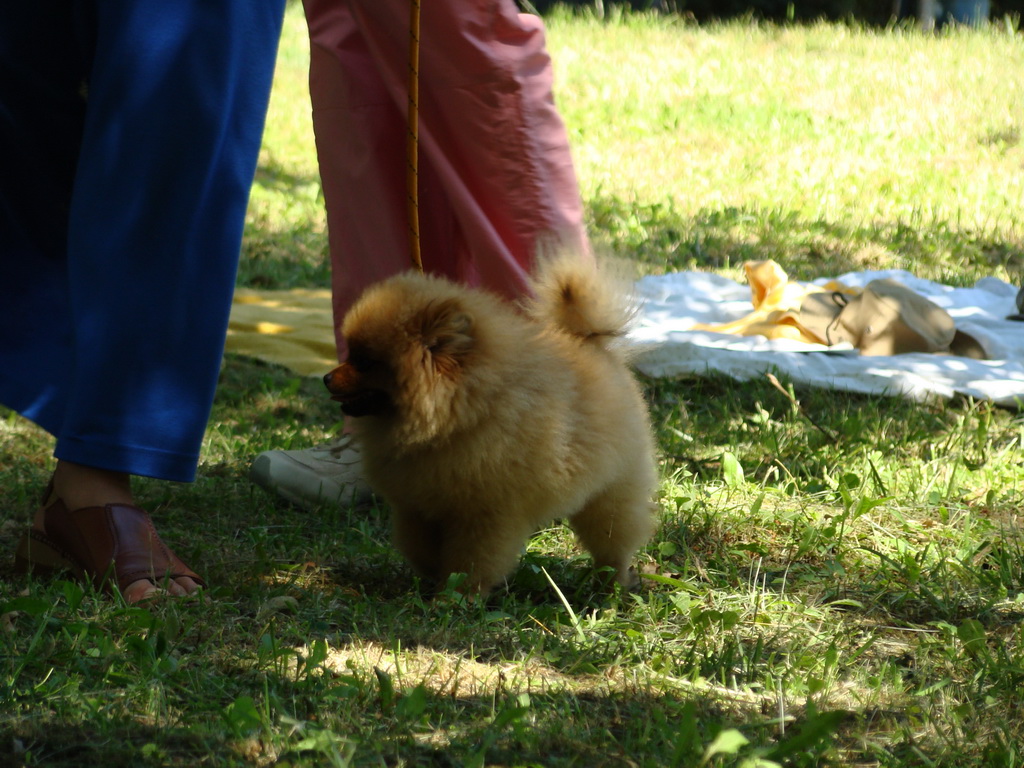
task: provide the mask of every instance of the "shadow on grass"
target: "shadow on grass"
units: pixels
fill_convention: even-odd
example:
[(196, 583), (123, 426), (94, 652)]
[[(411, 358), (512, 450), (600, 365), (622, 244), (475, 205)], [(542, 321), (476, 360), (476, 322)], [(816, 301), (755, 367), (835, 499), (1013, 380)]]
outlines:
[[(971, 410), (971, 405), (940, 402), (920, 403), (897, 397), (853, 393), (801, 386), (779, 377), (784, 393), (765, 377), (738, 382), (721, 374), (673, 379), (642, 379), (652, 419), (659, 441), (659, 449), (670, 470), (682, 469), (696, 473), (698, 478), (722, 477), (721, 456), (724, 450), (736, 455), (746, 477), (764, 481), (776, 479), (781, 486), (791, 483), (791, 492), (815, 492), (822, 489), (828, 477), (837, 475), (847, 466), (876, 451), (893, 456), (911, 458), (931, 457), (937, 436), (955, 433)], [(861, 478), (881, 496), (888, 492), (886, 484), (874, 476)], [(981, 404), (976, 410), (983, 415), (997, 410)]]
[(237, 281), (240, 286), (264, 289), (285, 289), (299, 287), (330, 287), (330, 273), (323, 203), (319, 178), (314, 175), (303, 176), (292, 173), (277, 164), (264, 162), (258, 167), (253, 187), (252, 200), (247, 218)]
[[(336, 682), (320, 690), (337, 708), (319, 708), (311, 718), (288, 712), (288, 703), (302, 700), (316, 684), (297, 685), (269, 674), (265, 687), (272, 699), (239, 736), (216, 726), (224, 721), (223, 711), (190, 713), (198, 721), (186, 726), (150, 726), (129, 718), (115, 724), (99, 715), (76, 725), (42, 719), (17, 725), (0, 746), (0, 762), (11, 768), (38, 765), (66, 768), (94, 765), (115, 768), (155, 765), (171, 767), (269, 765), (319, 766), (340, 765), (391, 765), (440, 766), (495, 765), (596, 766), (697, 765), (709, 742), (741, 717), (734, 704), (699, 695), (681, 696), (634, 691), (615, 694), (582, 692), (515, 694), (497, 689), (492, 695), (455, 697), (418, 688), (388, 689), (392, 682), (385, 674), (364, 683)], [(815, 731), (800, 750), (805, 760), (836, 751), (835, 741), (844, 740), (837, 731), (856, 716), (835, 712), (824, 723), (802, 718), (789, 723), (791, 739), (804, 731)], [(766, 718), (750, 716), (741, 729), (752, 745), (732, 748), (741, 755), (793, 751), (784, 738), (776, 743), (777, 728)], [(267, 711), (281, 719), (276, 723), (266, 722)]]
[[(728, 207), (685, 216), (674, 208), (671, 200), (649, 202), (599, 195), (586, 201), (587, 225), (597, 246), (638, 262), (644, 272), (660, 273), (684, 270), (739, 269), (745, 261), (775, 259), (793, 279), (806, 280), (864, 270), (902, 268), (924, 278), (955, 285), (972, 284), (984, 275), (1018, 275), (1024, 268), (1024, 236), (1007, 235), (994, 226), (991, 231), (964, 231), (953, 222), (928, 218), (924, 213), (907, 221), (864, 222), (854, 225), (825, 220), (810, 220), (793, 211)], [(315, 177), (295, 175), (278, 166), (265, 164), (258, 169), (253, 196), (264, 194), (275, 200), (270, 211), (250, 215), (247, 224), (237, 284), (257, 288), (330, 287), (330, 267), (319, 182)]]
[(321, 184), (318, 174), (298, 174), (286, 169), (285, 165), (272, 160), (261, 162), (257, 168), (254, 180), (255, 186), (292, 197), (309, 197), (322, 203)]
[[(774, 673), (805, 674), (785, 656), (816, 653), (801, 646), (803, 623), (730, 627), (727, 610), (680, 609), (681, 590), (652, 586), (642, 603), (596, 591), (588, 559), (571, 555), (547, 531), (531, 544), (508, 589), (485, 606), (429, 601), (389, 542), (385, 510), (297, 510), (248, 485), (247, 468), (260, 449), (306, 447), (332, 434), (339, 416), (318, 382), (269, 365), (231, 356), (225, 363), (198, 483), (185, 489), (154, 481), (141, 483), (140, 494), (174, 548), (214, 583), (210, 604), (173, 604), (155, 609), (156, 624), (122, 632), (124, 620), (101, 600), (89, 613), (62, 607), (55, 613), (20, 618), (1, 638), (4, 670), (20, 670), (3, 699), (0, 763), (18, 765), (30, 750), (45, 765), (264, 765), (276, 760), (321, 766), (345, 739), (357, 742), (355, 764), (465, 765), (481, 763), (567, 765), (696, 764), (719, 731), (737, 726), (752, 743), (772, 750), (779, 733), (777, 694), (768, 687)], [(695, 473), (694, 487), (721, 480), (721, 451), (732, 451), (746, 475), (767, 484), (792, 482), (794, 495), (840, 509), (827, 481), (873, 450), (915, 458), (953, 434), (974, 434), (960, 425), (970, 409), (816, 390), (797, 391), (800, 407), (767, 383), (711, 379), (645, 382), (666, 460), (664, 474)], [(877, 614), (900, 622), (957, 621), (978, 608), (959, 568), (908, 561), (862, 565), (841, 576), (834, 566), (847, 564), (829, 519), (809, 517), (798, 503), (792, 519), (721, 524), (722, 508), (698, 495), (684, 511), (680, 499), (664, 499), (667, 526), (655, 543), (674, 546), (645, 554), (716, 602), (757, 585), (748, 575), (754, 558), (787, 551), (784, 544), (759, 542), (754, 525), (804, 545), (778, 566), (788, 580), (787, 600), (812, 595), (808, 611), (831, 599), (863, 598), (864, 607), (845, 606), (858, 633)], [(870, 702), (821, 726), (829, 746), (812, 741), (791, 764), (813, 765), (865, 756), (893, 766), (912, 749), (940, 757), (942, 745), (920, 735), (902, 712), (884, 712)], [(475, 665), (494, 677), (484, 692), (418, 689), (384, 666), (317, 665), (305, 677), (294, 672), (295, 649), (325, 640), (332, 652), (368, 646), (382, 658), (396, 650), (419, 650), (453, 667)], [(985, 588), (995, 595), (1024, 576), (1022, 552), (994, 546), (969, 563), (978, 573), (1006, 571)], [(791, 737), (816, 719), (794, 693), (786, 709)], [(18, 463), (18, 481), (45, 483), (46, 469), (38, 457)], [(242, 717), (226, 724), (224, 712), (247, 698), (259, 702), (250, 724)], [(11, 574), (8, 562), (0, 572), (3, 601), (13, 599), (25, 583)], [(29, 594), (56, 606), (60, 589), (30, 582)], [(532, 661), (541, 667), (548, 681), (509, 678)], [(853, 735), (867, 722), (892, 756)], [(885, 482), (864, 475), (856, 486), (881, 497)], [(575, 621), (543, 574), (549, 572), (576, 613)], [(1004, 624), (1004, 614), (979, 615), (987, 630)], [(916, 689), (913, 664), (894, 665)], [(5, 468), (18, 447), (3, 445), (0, 462)], [(41, 641), (22, 666), (33, 637)], [(22, 498), (3, 488), (4, 503)]]
[[(827, 570), (848, 542), (838, 539), (836, 516), (844, 511), (838, 481), (853, 498), (882, 499), (891, 495), (897, 478), (888, 476), (881, 462), (901, 466), (936, 460), (984, 462), (975, 441), (1012, 440), (1015, 430), (1013, 415), (981, 404), (915, 403), (897, 398), (811, 389), (792, 389), (795, 402), (766, 381), (739, 382), (717, 376), (674, 381), (649, 379), (643, 382), (659, 442), (663, 476), (689, 475), (698, 493), (702, 483), (722, 484), (722, 455), (731, 453), (744, 477), (794, 499), (794, 509), (811, 507), (811, 512), (764, 524), (777, 530), (771, 538), (795, 537), (787, 562), (777, 564), (780, 571), (795, 568), (834, 582)], [(334, 507), (311, 515), (280, 504), (269, 494), (247, 484), (248, 465), (262, 449), (305, 448), (329, 438), (339, 427), (337, 406), (326, 397), (319, 381), (297, 377), (278, 367), (232, 356), (225, 366), (211, 425), (212, 440), (221, 446), (219, 458), (205, 464), (198, 494), (185, 490), (171, 497), (165, 483), (147, 486), (160, 508), (185, 506), (180, 533), (187, 536), (189, 525), (203, 525), (201, 505), (223, 506), (222, 528), (206, 530), (257, 556), (252, 562), (317, 563), (335, 590), (402, 601), (415, 592), (413, 575), (390, 545), (385, 507), (356, 511)], [(697, 498), (682, 509), (679, 499), (662, 498), (663, 514), (674, 522), (662, 530), (659, 540), (678, 547), (680, 561), (664, 558), (666, 568), (683, 570), (687, 556), (710, 560), (718, 573), (732, 573), (737, 584), (753, 558), (764, 558), (766, 570), (780, 542), (760, 544), (742, 531), (722, 528), (717, 503)], [(571, 533), (558, 526), (535, 541), (514, 577), (511, 591), (518, 606), (544, 604), (561, 609), (541, 568), (554, 575), (575, 606), (600, 606), (588, 557), (580, 553), (569, 560), (544, 553), (571, 549)], [(855, 558), (880, 577), (871, 581), (873, 594), (903, 589), (905, 620), (917, 620), (927, 596), (921, 565), (880, 563), (877, 556), (861, 553)], [(1011, 588), (1016, 577), (1024, 578), (1024, 555), (1010, 543), (988, 547), (988, 591)], [(950, 620), (977, 610), (976, 598), (954, 593), (934, 600), (933, 617)], [(1016, 515), (1012, 497), (986, 499), (985, 516)], [(935, 495), (934, 504), (961, 504), (954, 487)], [(956, 583), (957, 577), (947, 564), (939, 584)], [(949, 559), (938, 556), (936, 569)], [(225, 572), (216, 581), (233, 579)], [(549, 545), (544, 536), (560, 538)]]
[(835, 276), (854, 271), (901, 268), (928, 279), (956, 285), (972, 284), (982, 276), (1004, 273), (1017, 276), (1024, 265), (1024, 239), (1019, 235), (1007, 238), (996, 232), (960, 231), (952, 222), (925, 219), (923, 215), (915, 221), (872, 222), (850, 225), (824, 220), (809, 220), (792, 211), (731, 208), (704, 211), (692, 217), (677, 212), (670, 201), (648, 203), (605, 196), (587, 200), (587, 220), (595, 241), (621, 256), (634, 258), (652, 272), (740, 268), (744, 261), (774, 259), (792, 278), (802, 280)]
[(137, 768), (148, 765), (172, 768), (193, 768), (198, 765), (208, 764), (212, 755), (227, 752), (215, 765), (245, 765), (240, 755), (232, 755), (225, 747), (223, 735), (215, 732), (205, 732), (202, 726), (185, 727), (168, 725), (152, 726), (127, 717), (116, 722), (99, 716), (78, 724), (50, 720), (46, 714), (35, 717), (26, 718), (12, 728), (6, 729), (0, 742), (0, 764), (12, 768), (35, 766), (49, 766), (55, 768), (82, 768), (86, 766), (101, 766), (105, 768)]

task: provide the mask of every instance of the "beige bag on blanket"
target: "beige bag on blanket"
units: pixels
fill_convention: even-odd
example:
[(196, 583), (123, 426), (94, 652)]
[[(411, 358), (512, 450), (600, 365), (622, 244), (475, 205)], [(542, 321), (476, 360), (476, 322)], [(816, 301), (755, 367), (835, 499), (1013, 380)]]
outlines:
[(880, 356), (915, 352), (955, 354), (976, 359), (986, 359), (985, 351), (976, 340), (955, 328), (954, 321), (944, 309), (892, 279), (882, 279), (869, 282), (860, 294), (853, 296), (840, 293), (816, 293), (808, 295), (801, 304), (798, 323), (829, 347), (846, 341), (867, 356)]

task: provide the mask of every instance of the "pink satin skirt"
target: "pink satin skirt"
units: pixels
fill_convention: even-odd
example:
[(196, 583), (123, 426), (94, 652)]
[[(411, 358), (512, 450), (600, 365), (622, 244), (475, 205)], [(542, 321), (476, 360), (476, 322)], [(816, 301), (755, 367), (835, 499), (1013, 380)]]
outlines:
[[(553, 73), (540, 18), (519, 13), (512, 0), (423, 0), (419, 58), (419, 211), (421, 252), (425, 270), (513, 298), (523, 294), (537, 250), (556, 243), (590, 258), (577, 179), (574, 171), (566, 129), (553, 101)], [(410, 49), (409, 0), (304, 0), (311, 42), (310, 89), (318, 158), (326, 205), (333, 278), (334, 314), (338, 322), (367, 285), (412, 267), (407, 208), (407, 113)], [(346, 353), (339, 338), (339, 358)]]

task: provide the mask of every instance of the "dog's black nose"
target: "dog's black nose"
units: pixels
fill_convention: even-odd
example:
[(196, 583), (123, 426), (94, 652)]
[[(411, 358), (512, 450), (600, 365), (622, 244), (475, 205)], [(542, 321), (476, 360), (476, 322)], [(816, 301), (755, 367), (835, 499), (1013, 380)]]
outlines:
[(330, 389), (332, 373), (328, 372), (330, 373), (325, 374), (323, 378), (324, 386)]

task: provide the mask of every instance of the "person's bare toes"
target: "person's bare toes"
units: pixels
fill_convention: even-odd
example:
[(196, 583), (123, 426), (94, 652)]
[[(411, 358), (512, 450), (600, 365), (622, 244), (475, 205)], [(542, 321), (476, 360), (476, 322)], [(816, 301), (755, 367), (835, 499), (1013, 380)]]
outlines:
[(182, 576), (171, 582), (169, 586), (171, 593), (177, 596), (185, 596), (193, 593), (200, 589), (200, 585), (188, 576)]
[(130, 584), (123, 590), (122, 594), (127, 603), (132, 604), (136, 604), (154, 599), (168, 593), (147, 579), (140, 579)]

